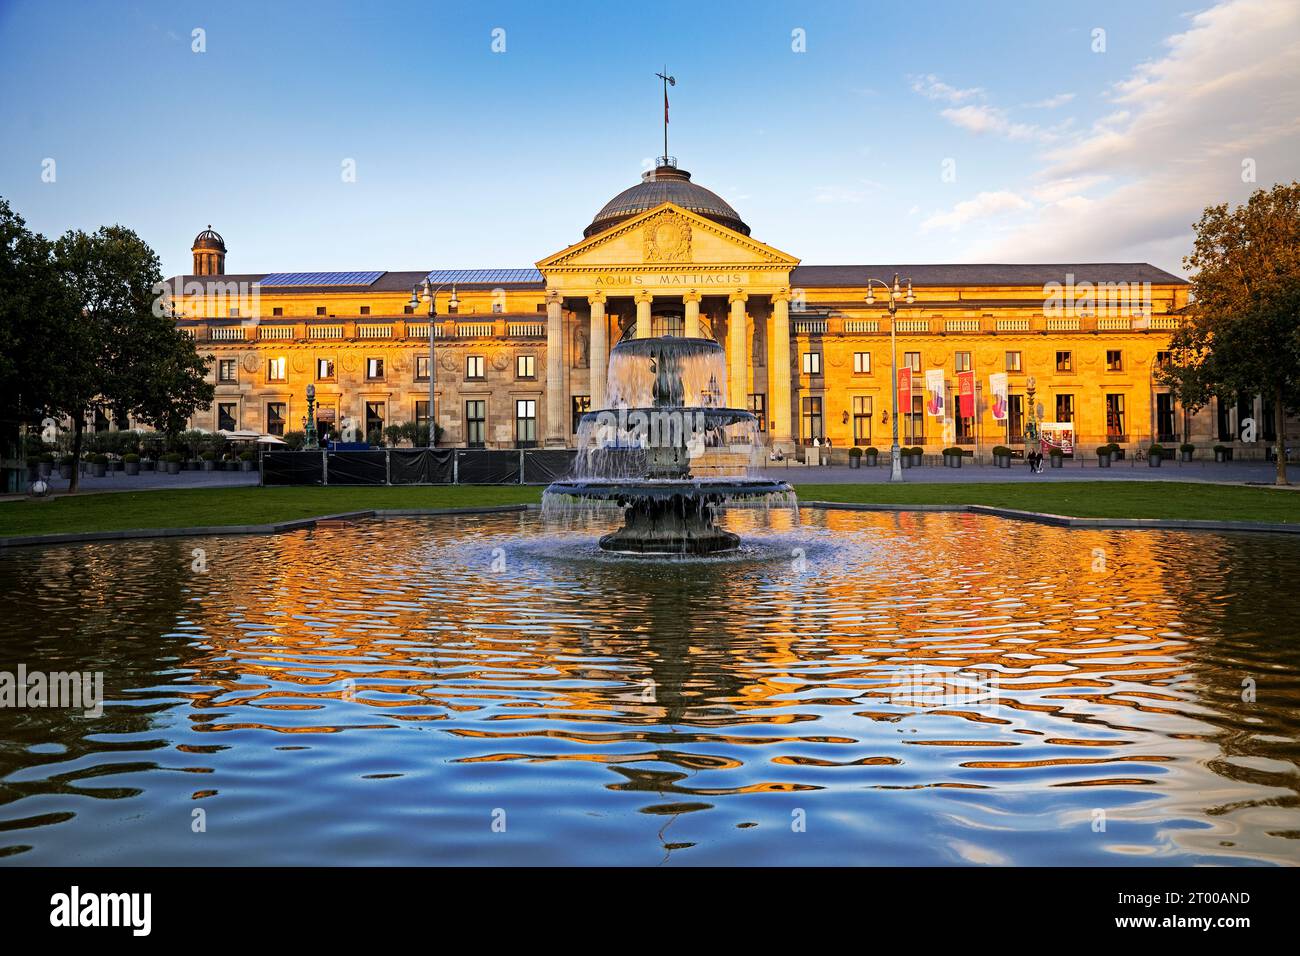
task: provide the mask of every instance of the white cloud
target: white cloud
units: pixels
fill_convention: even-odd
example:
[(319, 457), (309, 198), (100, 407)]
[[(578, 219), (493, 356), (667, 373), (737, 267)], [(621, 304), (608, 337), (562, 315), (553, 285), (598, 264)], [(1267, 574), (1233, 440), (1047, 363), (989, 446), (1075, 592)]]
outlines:
[(957, 126), (976, 134), (995, 133), (1017, 141), (1046, 138), (1051, 135), (1033, 125), (1012, 122), (1004, 110), (985, 105), (971, 105), (962, 107), (941, 110), (941, 115)]
[(1053, 109), (1063, 105), (1073, 100), (1076, 94), (1070, 92), (1058, 94), (1041, 100), (1024, 104), (1028, 108), (1034, 108)]
[(932, 100), (941, 100), (956, 104), (969, 99), (982, 98), (984, 91), (980, 88), (958, 89), (941, 81), (934, 73), (909, 77), (912, 90)]
[[(1221, 202), (1241, 203), (1253, 190), (1300, 178), (1300, 24), (1300, 4), (1250, 0), (1230, 0), (1192, 16), (1189, 30), (1168, 38), (1166, 55), (1140, 65), (1107, 92), (1116, 109), (1086, 129), (1053, 144), (1036, 176), (1043, 181), (1032, 193), (1041, 203), (1029, 221), (994, 239), (980, 241), (965, 251), (973, 258), (1061, 261), (1143, 259), (1174, 269), (1191, 247), (1192, 228), (1205, 206)], [(1249, 159), (1256, 164), (1258, 182), (1242, 182), (1242, 163)], [(1104, 183), (1111, 187), (1104, 195), (1081, 196)]]
[(921, 223), (921, 231), (926, 232), (944, 227), (955, 232), (971, 221), (987, 219), (1008, 213), (1030, 209), (1033, 205), (1020, 195), (1009, 191), (980, 192), (974, 199), (958, 202), (949, 212), (933, 214)]

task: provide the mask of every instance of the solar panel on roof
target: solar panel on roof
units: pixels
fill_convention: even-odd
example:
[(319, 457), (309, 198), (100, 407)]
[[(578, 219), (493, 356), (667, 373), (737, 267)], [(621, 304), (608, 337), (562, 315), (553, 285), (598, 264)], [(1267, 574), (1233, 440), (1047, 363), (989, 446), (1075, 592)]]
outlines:
[(384, 271), (349, 271), (345, 272), (285, 272), (266, 275), (261, 281), (260, 285), (281, 287), (290, 286), (368, 286), (384, 275)]
[(499, 285), (539, 283), (544, 279), (538, 270), (530, 268), (521, 269), (483, 269), (433, 270), (428, 275), (428, 280), (432, 283), (486, 284)]

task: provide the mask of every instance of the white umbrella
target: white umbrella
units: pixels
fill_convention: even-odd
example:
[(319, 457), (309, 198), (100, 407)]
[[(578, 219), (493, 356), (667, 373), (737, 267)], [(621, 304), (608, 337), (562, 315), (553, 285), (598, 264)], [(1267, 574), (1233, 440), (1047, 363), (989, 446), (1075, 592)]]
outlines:
[(260, 433), (252, 430), (235, 430), (231, 431), (223, 430), (217, 432), (230, 441), (257, 441), (261, 438)]
[(270, 435), (262, 435), (256, 439), (257, 443), (275, 445), (284, 445), (288, 444), (278, 437)]

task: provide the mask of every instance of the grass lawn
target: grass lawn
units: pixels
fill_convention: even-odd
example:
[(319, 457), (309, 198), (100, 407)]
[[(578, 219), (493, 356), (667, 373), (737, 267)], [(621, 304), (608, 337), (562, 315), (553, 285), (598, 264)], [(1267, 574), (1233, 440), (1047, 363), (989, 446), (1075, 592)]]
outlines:
[[(262, 524), (326, 514), (369, 509), (463, 507), (539, 502), (542, 488), (526, 486), (427, 486), (423, 487), (250, 487), (185, 489), (76, 495), (43, 501), (19, 500), (0, 502), (0, 537), (32, 534), (234, 524)], [(1135, 517), (1238, 520), (1280, 523), (1300, 523), (1300, 492), (1196, 483), (1116, 481), (1047, 482), (1038, 485), (994, 483), (878, 484), (800, 484), (795, 487), (802, 500), (907, 504), (934, 503), (981, 504), (1083, 517)]]
[(977, 504), (1079, 517), (1150, 518), (1228, 520), (1280, 523), (1300, 523), (1300, 491), (1185, 482), (1095, 481), (1055, 481), (1038, 484), (983, 483), (903, 484), (799, 484), (796, 490), (801, 500), (903, 504)]

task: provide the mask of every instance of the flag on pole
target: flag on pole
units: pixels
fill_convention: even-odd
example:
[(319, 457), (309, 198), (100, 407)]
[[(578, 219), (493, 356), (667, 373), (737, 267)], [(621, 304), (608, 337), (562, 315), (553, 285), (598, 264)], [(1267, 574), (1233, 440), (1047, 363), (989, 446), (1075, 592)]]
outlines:
[(669, 103), (665, 85), (664, 94), (664, 121), (667, 125), (669, 121)]
[(941, 418), (945, 417), (945, 407), (946, 389), (943, 369), (927, 369), (925, 375), (927, 395), (927, 402), (926, 409), (929, 415)]
[(997, 421), (1005, 421), (1008, 416), (1008, 381), (1006, 373), (994, 373), (989, 376), (992, 411), (992, 418)]
[(975, 414), (975, 374), (973, 370), (958, 372), (959, 414), (961, 418), (972, 418)]
[(912, 371), (909, 366), (898, 369), (897, 376), (898, 407), (900, 415), (908, 415), (912, 410)]

